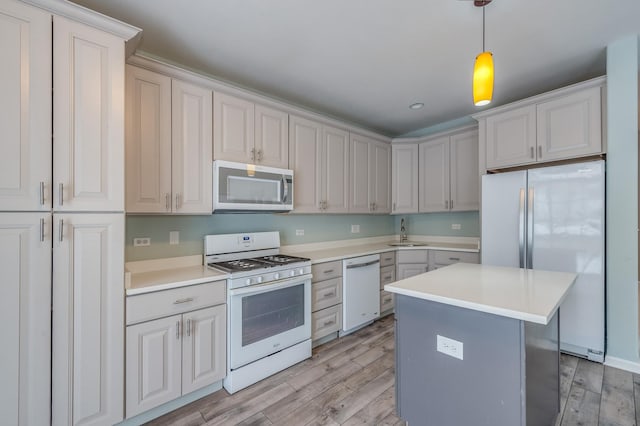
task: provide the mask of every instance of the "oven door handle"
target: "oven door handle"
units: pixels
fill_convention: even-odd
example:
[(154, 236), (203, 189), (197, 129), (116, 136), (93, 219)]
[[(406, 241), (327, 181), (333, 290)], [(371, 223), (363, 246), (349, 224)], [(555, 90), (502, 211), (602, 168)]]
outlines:
[(261, 284), (252, 285), (240, 288), (232, 289), (229, 290), (229, 296), (235, 296), (251, 294), (258, 294), (270, 291), (291, 287), (297, 285), (304, 284), (306, 281), (311, 279), (312, 275), (309, 274), (296, 277), (293, 277)]

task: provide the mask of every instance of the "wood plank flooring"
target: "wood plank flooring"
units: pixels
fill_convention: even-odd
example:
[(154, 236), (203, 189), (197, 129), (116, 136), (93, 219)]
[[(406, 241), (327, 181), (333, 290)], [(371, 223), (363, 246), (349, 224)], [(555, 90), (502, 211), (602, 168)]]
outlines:
[[(148, 423), (157, 426), (238, 425), (254, 426), (265, 425), (301, 426), (307, 425), (405, 425), (395, 412), (393, 316), (388, 316), (353, 334), (314, 348), (313, 357), (230, 396), (225, 390), (219, 391)], [(556, 426), (640, 426), (640, 376), (631, 373), (563, 354), (561, 360), (561, 415), (557, 418)]]

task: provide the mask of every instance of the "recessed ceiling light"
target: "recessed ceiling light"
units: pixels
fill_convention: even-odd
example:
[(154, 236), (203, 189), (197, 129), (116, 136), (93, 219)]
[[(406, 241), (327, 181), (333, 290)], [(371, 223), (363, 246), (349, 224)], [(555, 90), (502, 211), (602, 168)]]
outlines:
[(418, 102), (413, 104), (412, 104), (408, 107), (411, 109), (416, 110), (420, 109), (424, 107), (424, 103)]

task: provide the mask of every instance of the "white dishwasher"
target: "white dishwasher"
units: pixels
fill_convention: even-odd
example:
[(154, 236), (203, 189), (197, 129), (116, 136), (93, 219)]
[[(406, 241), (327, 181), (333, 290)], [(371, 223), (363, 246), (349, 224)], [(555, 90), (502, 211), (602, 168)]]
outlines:
[(348, 334), (373, 321), (374, 319), (379, 317), (380, 295), (379, 280), (380, 278), (379, 255), (376, 254), (343, 260), (343, 313), (342, 330), (339, 335)]

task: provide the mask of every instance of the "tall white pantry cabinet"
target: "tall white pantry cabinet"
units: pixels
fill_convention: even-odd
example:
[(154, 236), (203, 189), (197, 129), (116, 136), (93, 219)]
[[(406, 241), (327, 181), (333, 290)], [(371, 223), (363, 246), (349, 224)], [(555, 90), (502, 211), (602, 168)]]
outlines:
[(124, 262), (124, 76), (125, 42), (138, 35), (139, 30), (65, 2), (41, 1), (43, 9), (14, 0), (3, 0), (0, 4), (0, 52), (4, 60), (0, 72), (0, 125), (2, 129), (0, 165), (0, 267), (3, 272), (0, 287), (0, 337), (4, 346), (0, 366), (0, 410), (3, 424), (20, 425), (112, 424), (123, 420), (124, 334), (123, 314), (124, 300), (123, 268)]

